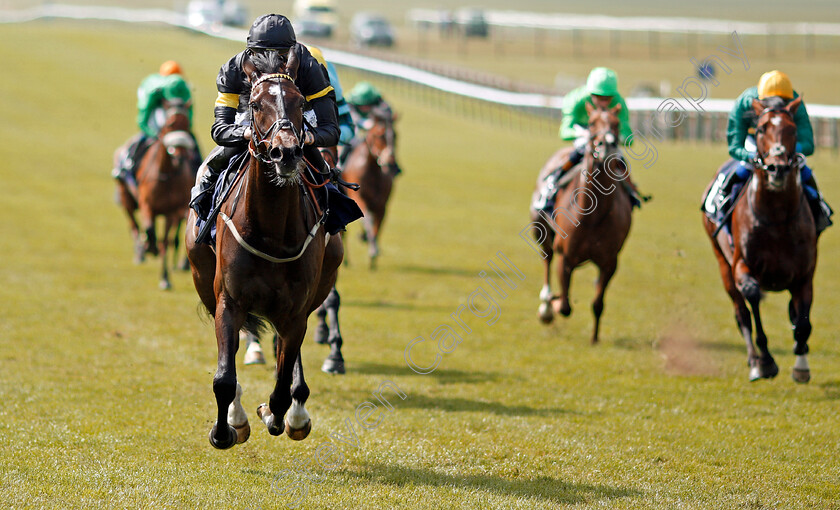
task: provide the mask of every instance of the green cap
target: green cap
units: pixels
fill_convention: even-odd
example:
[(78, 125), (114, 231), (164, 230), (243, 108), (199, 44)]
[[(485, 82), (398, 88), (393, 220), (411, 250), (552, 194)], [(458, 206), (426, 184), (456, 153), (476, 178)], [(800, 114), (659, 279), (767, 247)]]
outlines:
[(381, 96), (378, 90), (371, 83), (364, 81), (357, 83), (347, 96), (346, 100), (349, 103), (360, 106), (365, 106), (372, 105), (380, 101)]
[(587, 89), (590, 94), (605, 96), (614, 96), (618, 94), (618, 80), (615, 71), (604, 67), (599, 67), (592, 69), (587, 80)]

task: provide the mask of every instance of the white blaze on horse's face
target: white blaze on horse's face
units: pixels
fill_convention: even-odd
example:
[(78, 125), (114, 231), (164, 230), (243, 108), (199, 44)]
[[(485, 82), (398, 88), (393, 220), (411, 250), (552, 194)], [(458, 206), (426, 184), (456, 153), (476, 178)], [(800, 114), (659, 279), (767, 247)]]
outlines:
[(779, 126), (780, 125), (782, 121), (781, 117), (772, 117), (774, 118), (770, 119), (770, 123), (775, 126)]

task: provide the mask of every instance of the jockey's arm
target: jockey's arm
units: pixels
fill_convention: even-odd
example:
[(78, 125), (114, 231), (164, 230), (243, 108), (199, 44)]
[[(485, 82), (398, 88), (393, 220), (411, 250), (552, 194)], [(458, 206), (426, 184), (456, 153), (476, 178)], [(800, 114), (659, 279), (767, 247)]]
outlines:
[(616, 98), (618, 104), (620, 104), (622, 108), (618, 114), (621, 143), (627, 146), (633, 145), (633, 132), (629, 116), (629, 110), (624, 99), (619, 94)]
[(229, 104), (238, 104), (239, 98), (238, 94), (228, 94), (220, 92), (214, 110), (214, 114), (215, 120), (211, 128), (211, 136), (216, 144), (222, 146), (240, 146), (245, 145), (249, 142), (245, 137), (245, 133), (247, 126), (236, 124), (237, 108)]
[(815, 149), (815, 145), (813, 131), (809, 116), (804, 102), (802, 102), (795, 113), (794, 118), (797, 128), (797, 152), (801, 153), (805, 156), (809, 156), (813, 154)]
[(249, 85), (244, 82), (244, 75), (241, 71), (243, 54), (241, 53), (232, 58), (221, 67), (216, 81), (218, 93), (214, 109), (214, 122), (211, 128), (211, 137), (217, 145), (233, 147), (246, 145), (248, 141), (245, 137), (247, 126), (236, 123), (237, 112), (240, 106), (240, 96), (249, 94)]
[(727, 139), (729, 155), (736, 160), (744, 161), (748, 161), (755, 156), (744, 147), (748, 132), (753, 121), (752, 110), (752, 101), (755, 97), (747, 92), (741, 94), (736, 101), (734, 106), (729, 115), (727, 123)]
[(579, 135), (579, 130), (575, 128), (575, 124), (585, 129), (588, 129), (588, 115), (586, 114), (585, 103), (586, 99), (589, 95), (584, 86), (570, 92), (564, 97), (562, 111), (562, 117), (559, 132), (560, 138), (564, 140), (575, 140)]
[(156, 108), (160, 106), (162, 99), (162, 93), (154, 77), (149, 77), (142, 82), (137, 92), (138, 97), (137, 108), (138, 109), (137, 120), (138, 127), (149, 137), (156, 137), (157, 133), (151, 122), (153, 113)]
[(330, 147), (338, 145), (340, 134), (337, 111), (335, 90), (330, 83), (326, 69), (312, 56), (304, 45), (298, 43), (294, 49), (298, 54), (300, 63), (298, 67), (297, 77), (295, 81), (308, 104), (308, 108), (315, 113), (317, 125), (309, 127), (309, 131), (315, 136), (312, 145), (319, 147)]

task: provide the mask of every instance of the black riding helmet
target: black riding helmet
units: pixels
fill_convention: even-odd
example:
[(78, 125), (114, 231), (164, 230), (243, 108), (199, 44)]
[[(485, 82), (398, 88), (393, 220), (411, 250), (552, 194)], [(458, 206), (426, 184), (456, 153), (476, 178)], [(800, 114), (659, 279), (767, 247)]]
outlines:
[(293, 47), (296, 43), (296, 36), (290, 20), (283, 15), (273, 14), (267, 14), (259, 17), (255, 20), (250, 29), (247, 39), (247, 47), (251, 49), (287, 49)]

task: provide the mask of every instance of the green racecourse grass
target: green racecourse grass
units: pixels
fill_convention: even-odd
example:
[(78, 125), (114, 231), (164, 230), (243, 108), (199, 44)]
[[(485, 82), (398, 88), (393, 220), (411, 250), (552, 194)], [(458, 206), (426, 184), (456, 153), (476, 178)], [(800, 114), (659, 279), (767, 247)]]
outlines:
[[(238, 367), (253, 430), (250, 441), (225, 452), (213, 450), (206, 439), (216, 410), (211, 386), (217, 356), (212, 326), (197, 313), (197, 298), (188, 274), (176, 273), (172, 292), (157, 291), (158, 261), (134, 267), (125, 220), (115, 204), (109, 170), (112, 150), (134, 132), (134, 87), (164, 59), (178, 57), (195, 87), (197, 132), (206, 152), (216, 70), (240, 45), (167, 29), (104, 23), (49, 22), (0, 27), (4, 117), (0, 127), (0, 184), (4, 201), (0, 235), (0, 491), (4, 508), (282, 508), (286, 501), (270, 490), (276, 474), (310, 460), (331, 433), (345, 433), (345, 422), (384, 380), (394, 381), (406, 394), (372, 431), (358, 431), (359, 447), (342, 446), (343, 464), (310, 487), (303, 508), (549, 508), (840, 509), (840, 428), (840, 353), (837, 279), (840, 273), (837, 226), (821, 239), (811, 342), (812, 383), (799, 387), (789, 379), (794, 357), (784, 295), (768, 295), (763, 310), (771, 346), (782, 371), (776, 380), (748, 384), (745, 354), (697, 211), (700, 194), (725, 152), (721, 145), (663, 144), (655, 166), (635, 169), (635, 179), (656, 199), (634, 215), (634, 225), (607, 297), (600, 346), (589, 347), (593, 268), (575, 272), (572, 318), (544, 327), (536, 319), (542, 264), (517, 233), (526, 226), (528, 200), (536, 171), (558, 144), (552, 135), (524, 137), (494, 126), (463, 121), (384, 88), (400, 115), (400, 153), (405, 173), (398, 182), (383, 237), (379, 272), (369, 272), (354, 224), (348, 244), (352, 266), (341, 271), (342, 319), (348, 375), (330, 378), (318, 370), (327, 350), (308, 339), (303, 350), (314, 429), (302, 444), (269, 436), (253, 412), (273, 388), (269, 367)], [(406, 344), (419, 335), (427, 337), (483, 282), (477, 275), (500, 250), (527, 275), (500, 305), (501, 316), (493, 326), (469, 317), (472, 333), (428, 375), (415, 375), (402, 359)], [(840, 205), (836, 155), (824, 150), (810, 160), (830, 201)], [(419, 363), (431, 362), (432, 352), (419, 346), (416, 354)]]

